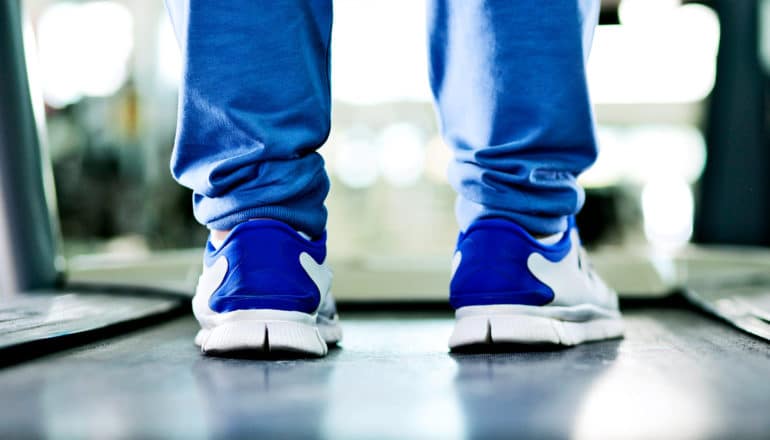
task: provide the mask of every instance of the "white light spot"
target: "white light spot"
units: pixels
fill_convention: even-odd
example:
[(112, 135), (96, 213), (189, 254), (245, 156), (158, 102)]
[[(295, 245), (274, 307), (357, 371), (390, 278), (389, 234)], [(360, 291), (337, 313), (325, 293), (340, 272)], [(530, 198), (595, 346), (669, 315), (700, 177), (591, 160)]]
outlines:
[(697, 102), (708, 96), (714, 85), (716, 74), (716, 59), (720, 35), (719, 21), (715, 12), (709, 8), (701, 5), (691, 4), (676, 7), (676, 1), (664, 0), (623, 0), (620, 12), (622, 25), (604, 25), (597, 28), (588, 67), (588, 79), (592, 97), (595, 103), (670, 103)]
[(382, 133), (379, 139), (379, 165), (381, 173), (387, 182), (394, 186), (403, 187), (413, 185), (419, 180), (423, 173), (425, 165), (425, 148), (419, 130), (411, 124), (399, 123), (387, 127)]
[(161, 80), (170, 85), (176, 86), (180, 81), (182, 69), (182, 59), (173, 28), (167, 14), (164, 12), (159, 18), (158, 31), (157, 54), (157, 64)]
[(374, 104), (405, 101), (418, 101), (429, 102), (431, 98), (427, 75), (426, 8), (423, 2), (407, 0), (372, 1), (352, 0), (334, 0), (334, 36), (332, 40), (332, 91), (334, 99), (356, 104)]
[(375, 184), (379, 174), (376, 147), (367, 136), (352, 136), (343, 138), (325, 147), (325, 154), (329, 155), (333, 171), (336, 177), (345, 185), (352, 188), (365, 188)]
[(124, 84), (128, 75), (128, 64), (133, 47), (133, 18), (131, 12), (124, 5), (111, 1), (98, 1), (83, 3), (56, 3), (45, 9), (38, 22), (38, 42), (44, 97), (50, 105), (60, 107), (76, 102), (84, 96), (106, 96), (114, 93)]
[(587, 187), (603, 187), (626, 182), (643, 185), (661, 176), (675, 176), (689, 183), (695, 182), (701, 176), (706, 160), (706, 145), (702, 134), (697, 128), (683, 125), (664, 125), (657, 124), (620, 127), (600, 126), (598, 132), (600, 151), (596, 163), (580, 177), (580, 182)]
[(671, 177), (661, 177), (645, 185), (642, 192), (642, 207), (644, 219), (644, 226), (645, 234), (652, 245), (661, 248), (675, 248), (687, 243), (692, 236), (693, 226), (694, 201), (690, 186), (682, 179)]

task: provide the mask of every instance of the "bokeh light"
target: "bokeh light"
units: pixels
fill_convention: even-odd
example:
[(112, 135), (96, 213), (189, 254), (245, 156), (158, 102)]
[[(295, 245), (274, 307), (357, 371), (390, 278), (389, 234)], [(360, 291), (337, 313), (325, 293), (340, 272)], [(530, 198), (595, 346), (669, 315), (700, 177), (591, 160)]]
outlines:
[(715, 12), (707, 7), (695, 4), (677, 6), (677, 1), (663, 0), (624, 0), (620, 7), (621, 25), (607, 25), (598, 27), (595, 34), (594, 43), (588, 66), (588, 78), (592, 97), (596, 103), (670, 103), (695, 102), (704, 99), (713, 88), (716, 75), (716, 58), (720, 35), (719, 21)]
[(685, 244), (690, 240), (693, 230), (693, 223), (694, 203), (692, 191), (687, 182), (674, 176), (662, 176), (644, 185), (642, 193), (642, 208), (644, 219), (644, 231), (648, 239), (653, 246), (663, 248), (675, 248)]
[(50, 5), (39, 18), (37, 29), (39, 57), (43, 77), (42, 82), (44, 97), (48, 104), (55, 107), (62, 107), (75, 102), (85, 96), (107, 96), (112, 94), (124, 84), (128, 76), (128, 64), (134, 43), (132, 14), (126, 6), (112, 1), (96, 1), (83, 3), (60, 2)]
[(424, 145), (420, 131), (414, 125), (406, 123), (396, 123), (384, 129), (379, 138), (379, 165), (380, 171), (387, 182), (394, 186), (401, 187), (413, 185), (419, 180), (423, 173), (426, 156)]

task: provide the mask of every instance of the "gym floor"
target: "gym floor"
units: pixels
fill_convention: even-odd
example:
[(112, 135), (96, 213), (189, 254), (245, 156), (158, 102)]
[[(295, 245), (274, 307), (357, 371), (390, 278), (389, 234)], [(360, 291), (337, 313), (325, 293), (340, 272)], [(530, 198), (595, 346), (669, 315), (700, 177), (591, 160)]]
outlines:
[(627, 336), (623, 340), (595, 343), (568, 349), (505, 353), (449, 353), (445, 345), (453, 324), (447, 312), (350, 312), (343, 315), (345, 337), (341, 346), (322, 359), (227, 359), (202, 356), (192, 343), (197, 327), (193, 317), (186, 316), (91, 344), (50, 355), (0, 370), (0, 386), (5, 404), (0, 412), (0, 437), (111, 438), (181, 437), (323, 438), (494, 438), (498, 437), (651, 438), (766, 438), (770, 425), (770, 345), (684, 307), (637, 306), (626, 310)]

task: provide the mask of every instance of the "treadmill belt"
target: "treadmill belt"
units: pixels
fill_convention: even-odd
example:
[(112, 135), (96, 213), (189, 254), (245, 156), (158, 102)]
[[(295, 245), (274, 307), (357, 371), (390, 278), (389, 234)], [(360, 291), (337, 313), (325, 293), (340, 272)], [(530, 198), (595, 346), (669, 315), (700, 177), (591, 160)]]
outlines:
[[(123, 324), (137, 320), (184, 310), (187, 302), (182, 298), (176, 298), (170, 295), (133, 295), (127, 294), (54, 291), (14, 295), (0, 303), (0, 364), (7, 364), (25, 360), (31, 351), (41, 354), (46, 350), (54, 351), (59, 341), (119, 324)], [(41, 349), (44, 344), (47, 348)]]

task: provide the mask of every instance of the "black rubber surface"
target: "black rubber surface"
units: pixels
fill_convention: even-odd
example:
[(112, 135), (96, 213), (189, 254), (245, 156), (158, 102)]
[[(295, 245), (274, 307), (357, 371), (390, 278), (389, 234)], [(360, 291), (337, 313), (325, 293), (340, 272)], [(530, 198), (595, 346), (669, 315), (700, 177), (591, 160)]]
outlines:
[(100, 290), (93, 287), (76, 289), (45, 290), (13, 295), (0, 303), (0, 367), (20, 363), (33, 358), (122, 334), (141, 327), (160, 323), (190, 312), (189, 300), (166, 292), (143, 289), (109, 288)]
[(379, 314), (351, 312), (343, 316), (345, 339), (326, 359), (262, 360), (209, 358), (201, 356), (192, 341), (198, 326), (188, 317), (0, 370), (0, 438), (39, 436), (110, 438), (189, 438), (238, 436), (254, 438), (319, 437), (346, 438), (552, 438), (769, 438), (770, 429), (770, 346), (709, 318), (683, 309), (635, 308), (627, 312), (627, 337), (623, 340), (589, 344), (570, 349), (516, 353), (449, 354), (445, 345), (452, 326), (450, 313), (409, 314), (393, 312)]

